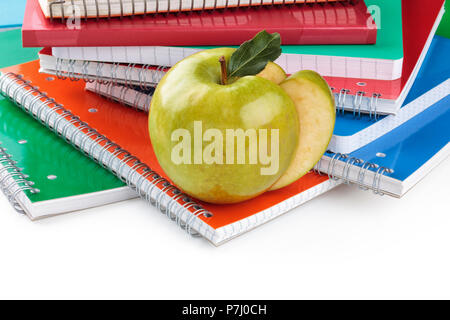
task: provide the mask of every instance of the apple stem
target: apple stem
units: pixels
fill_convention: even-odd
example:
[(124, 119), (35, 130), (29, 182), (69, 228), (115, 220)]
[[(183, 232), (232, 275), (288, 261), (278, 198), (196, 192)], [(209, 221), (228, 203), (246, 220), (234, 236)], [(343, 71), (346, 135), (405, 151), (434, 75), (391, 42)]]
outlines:
[(219, 61), (221, 65), (221, 84), (223, 85), (227, 85), (228, 81), (227, 76), (227, 66), (226, 61), (224, 56), (221, 56), (219, 60)]

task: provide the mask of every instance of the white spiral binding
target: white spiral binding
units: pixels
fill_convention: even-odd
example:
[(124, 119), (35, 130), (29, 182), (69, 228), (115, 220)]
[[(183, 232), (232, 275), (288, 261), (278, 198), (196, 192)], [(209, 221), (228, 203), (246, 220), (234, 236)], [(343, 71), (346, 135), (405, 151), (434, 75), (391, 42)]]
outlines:
[(7, 153), (7, 149), (0, 146), (0, 188), (6, 196), (8, 200), (16, 211), (22, 214), (25, 214), (25, 212), (18, 201), (17, 198), (20, 193), (28, 190), (32, 193), (39, 193), (39, 190), (33, 186), (35, 183), (29, 180), (29, 176), (23, 173), (21, 168), (17, 167), (17, 162), (12, 159), (10, 154)]
[[(199, 236), (198, 230), (194, 230), (194, 223), (198, 217), (202, 215), (208, 219), (213, 215), (150, 168), (128, 152), (92, 128), (44, 93), (32, 86), (30, 82), (23, 80), (21, 76), (13, 73), (7, 73), (0, 76), (0, 91), (25, 111), (45, 125), (51, 130), (76, 148), (113, 173), (149, 203), (155, 206), (163, 213), (173, 220), (189, 234), (195, 236)], [(17, 167), (9, 174), (19, 177), (18, 181), (22, 184), (21, 189), (35, 191)], [(12, 169), (15, 164), (7, 160), (9, 156), (1, 149), (3, 155), (2, 162), (8, 162)], [(12, 202), (15, 198), (15, 194), (10, 196)]]
[[(212, 11), (222, 9), (229, 9), (243, 6), (247, 7), (296, 5), (315, 4), (335, 3), (327, 0), (320, 2), (316, 0), (312, 2), (308, 0), (273, 0), (270, 2), (265, 2), (262, 0), (249, 0), (248, 3), (241, 3), (241, 0), (238, 0), (237, 4), (230, 4), (228, 0), (226, 0), (224, 5), (219, 5), (217, 0), (215, 0), (212, 6), (206, 7), (206, 1), (203, 1), (203, 6), (199, 9), (194, 8), (194, 0), (190, 0), (190, 5), (188, 11)], [(141, 0), (143, 7), (143, 12), (140, 16), (144, 17), (148, 14), (173, 13), (177, 14), (186, 11), (182, 5), (182, 0), (178, 0), (178, 6), (173, 7), (170, 0)], [(49, 11), (50, 21), (53, 22), (56, 15), (54, 11), (59, 8), (61, 12), (61, 21), (65, 22), (66, 18), (73, 17), (75, 16), (75, 4), (74, 0), (61, 0), (49, 3)], [(88, 11), (87, 0), (82, 0), (80, 11), (86, 21), (88, 18)], [(100, 14), (100, 5), (98, 0), (92, 0), (95, 4), (96, 13), (94, 17), (98, 20), (103, 17)], [(137, 11), (136, 0), (131, 0), (131, 13), (126, 16), (134, 17)], [(121, 20), (125, 17), (124, 4), (123, 0), (119, 0), (120, 12), (118, 16)], [(112, 8), (110, 0), (106, 3), (108, 13), (105, 18), (112, 19)], [(342, 0), (339, 2), (346, 4), (355, 4), (360, 0)], [(149, 12), (150, 6), (148, 2), (155, 3), (155, 8), (153, 12)], [(161, 9), (160, 3), (167, 2), (167, 9)], [(71, 5), (72, 11), (70, 13), (65, 11), (67, 5)]]
[[(336, 153), (327, 150), (327, 154), (332, 154), (330, 161), (327, 167), (326, 172), (329, 178), (336, 181), (341, 181), (346, 184), (350, 184), (352, 182), (349, 177), (350, 170), (352, 166), (359, 167), (356, 184), (362, 189), (367, 190), (371, 189), (375, 194), (384, 195), (380, 188), (381, 179), (384, 175), (393, 173), (392, 169), (380, 166), (378, 164), (364, 161), (364, 160), (349, 156), (348, 154)], [(376, 170), (374, 177), (369, 187), (364, 183), (366, 175), (370, 169)], [(313, 169), (317, 174), (322, 175), (322, 171), (321, 168), (323, 159), (322, 157)], [(338, 161), (345, 163), (341, 173), (336, 172), (336, 165)]]

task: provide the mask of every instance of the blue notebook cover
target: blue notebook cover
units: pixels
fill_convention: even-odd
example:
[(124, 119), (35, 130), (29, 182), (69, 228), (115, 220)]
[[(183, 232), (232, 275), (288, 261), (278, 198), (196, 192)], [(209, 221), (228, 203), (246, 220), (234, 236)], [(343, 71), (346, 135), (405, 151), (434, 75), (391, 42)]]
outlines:
[(450, 139), (450, 93), (445, 98), (396, 129), (353, 153), (350, 155), (394, 170), (389, 176), (403, 182), (449, 143)]
[(20, 27), (22, 24), (24, 15), (26, 0), (0, 0), (0, 30), (4, 28), (9, 28)]
[[(438, 164), (450, 155), (450, 92), (446, 86), (447, 93), (445, 97), (410, 120), (385, 135), (362, 148), (348, 155), (343, 156), (338, 154), (326, 153), (326, 158), (318, 165), (320, 170), (326, 172), (332, 176), (362, 185), (379, 193), (386, 193), (400, 197), (405, 193)], [(355, 163), (355, 159), (360, 159), (365, 162)], [(416, 87), (418, 93), (423, 88)]]
[(376, 121), (367, 115), (362, 113), (360, 117), (355, 117), (350, 111), (343, 114), (338, 114), (335, 127), (333, 140), (330, 146), (330, 150), (337, 152), (347, 153), (358, 149), (345, 145), (336, 141), (340, 139), (350, 139), (354, 136), (366, 131), (370, 131), (389, 130), (385, 132), (377, 132), (370, 134), (372, 136), (381, 135), (393, 129), (392, 125), (388, 125), (385, 129), (382, 124), (396, 121), (397, 125), (401, 124), (399, 119), (409, 120), (402, 113), (403, 109), (411, 102), (446, 80), (450, 78), (450, 60), (447, 55), (450, 51), (450, 39), (438, 36), (435, 36), (423, 64), (413, 85), (401, 109), (397, 115), (382, 116)]

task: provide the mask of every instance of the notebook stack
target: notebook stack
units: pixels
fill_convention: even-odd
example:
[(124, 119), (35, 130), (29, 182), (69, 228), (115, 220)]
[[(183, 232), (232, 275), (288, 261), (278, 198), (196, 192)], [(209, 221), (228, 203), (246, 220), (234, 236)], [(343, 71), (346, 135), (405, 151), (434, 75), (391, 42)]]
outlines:
[[(0, 100), (3, 130), (0, 134), (0, 180), (2, 188), (16, 209), (34, 219), (140, 196), (156, 207), (191, 234), (199, 235), (218, 245), (275, 218), (342, 183), (355, 184), (381, 195), (402, 196), (449, 154), (450, 88), (450, 66), (446, 54), (450, 49), (450, 39), (435, 34), (444, 14), (444, 0), (430, 0), (425, 6), (423, 0), (368, 0), (362, 1), (278, 0), (74, 0), (70, 1), (28, 0), (22, 29), (23, 47), (39, 48), (39, 60), (1, 69), (0, 92), (12, 101)], [(327, 151), (312, 171), (287, 187), (265, 193), (253, 199), (234, 204), (212, 204), (193, 199), (179, 190), (161, 168), (151, 144), (148, 131), (148, 114), (154, 90), (163, 77), (176, 63), (197, 52), (217, 47), (237, 47), (261, 31), (280, 33), (283, 53), (275, 62), (289, 74), (306, 69), (320, 73), (329, 84), (333, 92), (336, 106), (336, 125)], [(66, 161), (69, 157), (74, 164), (68, 170)], [(17, 49), (18, 64), (24, 49)]]

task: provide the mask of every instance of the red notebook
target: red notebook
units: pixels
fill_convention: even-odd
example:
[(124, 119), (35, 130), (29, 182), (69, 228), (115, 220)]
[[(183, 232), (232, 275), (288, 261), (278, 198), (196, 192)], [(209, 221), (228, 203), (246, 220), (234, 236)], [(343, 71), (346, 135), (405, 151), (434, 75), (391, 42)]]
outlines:
[(68, 27), (67, 22), (46, 19), (37, 0), (28, 0), (26, 8), (23, 29), (23, 47), (131, 46), (171, 46), (218, 45), (239, 45), (264, 29), (269, 32), (280, 32), (283, 44), (372, 44), (376, 42), (377, 29), (367, 21), (371, 18), (364, 1), (326, 4), (246, 8), (175, 14), (128, 18), (117, 18), (81, 21), (79, 27), (75, 25)]

